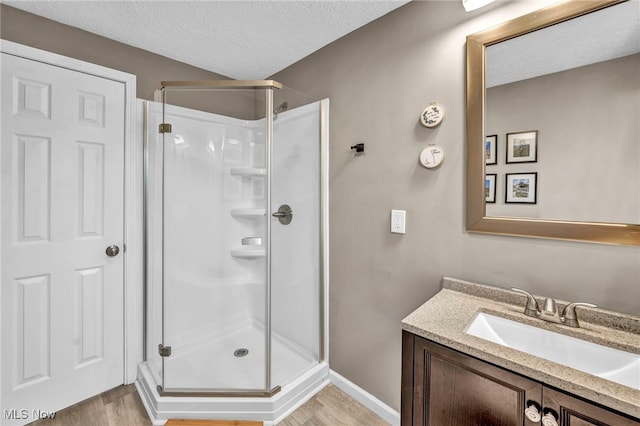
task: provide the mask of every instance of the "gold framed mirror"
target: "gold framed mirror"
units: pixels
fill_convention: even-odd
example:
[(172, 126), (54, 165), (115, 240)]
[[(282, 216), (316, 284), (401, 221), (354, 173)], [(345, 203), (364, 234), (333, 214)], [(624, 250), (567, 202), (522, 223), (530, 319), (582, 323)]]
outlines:
[[(469, 232), (567, 240), (636, 246), (640, 246), (640, 223), (616, 223), (612, 221), (554, 218), (495, 215), (488, 215), (485, 194), (486, 153), (485, 148), (485, 131), (487, 88), (485, 84), (487, 77), (487, 48), (490, 46), (608, 8), (629, 0), (571, 0), (523, 16), (506, 22), (493, 28), (467, 36), (466, 59), (467, 63), (466, 78), (466, 228)], [(607, 173), (595, 169), (595, 173)], [(530, 130), (517, 128), (513, 131)], [(505, 185), (505, 199), (507, 189)]]

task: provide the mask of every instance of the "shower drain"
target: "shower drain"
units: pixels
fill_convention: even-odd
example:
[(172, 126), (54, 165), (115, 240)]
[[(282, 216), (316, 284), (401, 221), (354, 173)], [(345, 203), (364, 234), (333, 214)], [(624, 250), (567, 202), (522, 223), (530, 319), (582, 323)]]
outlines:
[(249, 350), (245, 348), (239, 348), (234, 351), (234, 356), (237, 357), (243, 357), (249, 354)]

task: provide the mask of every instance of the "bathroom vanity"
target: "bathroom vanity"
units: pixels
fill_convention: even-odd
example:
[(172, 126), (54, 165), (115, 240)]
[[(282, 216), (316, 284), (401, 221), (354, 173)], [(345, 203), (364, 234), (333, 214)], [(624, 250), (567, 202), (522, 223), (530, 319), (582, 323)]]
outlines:
[[(443, 290), (403, 320), (402, 391), (401, 425), (429, 425), (433, 426), (472, 425), (511, 426), (515, 425), (612, 426), (640, 425), (640, 318), (598, 309), (579, 309), (581, 328), (572, 328), (526, 316), (522, 313), (526, 298), (508, 290), (446, 278), (443, 282)], [(470, 326), (480, 314), (488, 314), (528, 327), (532, 326), (544, 333), (552, 333), (590, 345), (594, 343), (613, 353), (628, 355), (623, 374), (610, 380), (582, 371), (587, 351), (565, 355), (564, 365), (529, 353), (470, 334)], [(546, 339), (538, 339), (541, 345), (548, 344)]]

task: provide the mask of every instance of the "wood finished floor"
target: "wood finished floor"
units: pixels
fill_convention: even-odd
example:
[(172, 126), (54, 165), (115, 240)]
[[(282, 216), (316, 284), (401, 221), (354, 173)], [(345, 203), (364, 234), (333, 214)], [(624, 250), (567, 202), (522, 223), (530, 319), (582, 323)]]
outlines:
[[(58, 412), (54, 419), (43, 419), (30, 424), (39, 426), (150, 426), (151, 424), (134, 385), (127, 385), (118, 387)], [(330, 384), (277, 425), (286, 426), (375, 426), (389, 425), (385, 421), (334, 386)]]
[(125, 386), (120, 386), (67, 408), (57, 412), (53, 419), (45, 419), (34, 422), (29, 425), (64, 426), (114, 426), (118, 425), (135, 426), (148, 426), (152, 424), (147, 415), (134, 384)]

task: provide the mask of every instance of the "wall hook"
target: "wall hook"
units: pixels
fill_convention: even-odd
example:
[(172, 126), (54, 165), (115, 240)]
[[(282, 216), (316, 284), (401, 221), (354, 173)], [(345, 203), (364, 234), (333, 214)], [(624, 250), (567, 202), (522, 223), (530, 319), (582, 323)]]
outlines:
[(351, 150), (355, 150), (356, 153), (360, 153), (364, 152), (364, 143), (359, 143), (350, 147)]

